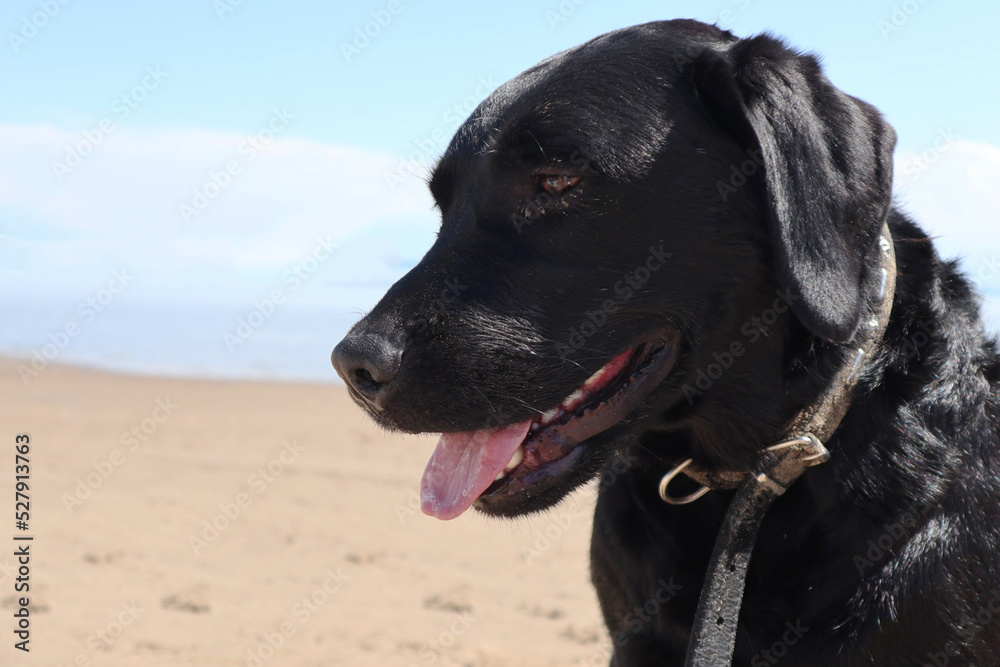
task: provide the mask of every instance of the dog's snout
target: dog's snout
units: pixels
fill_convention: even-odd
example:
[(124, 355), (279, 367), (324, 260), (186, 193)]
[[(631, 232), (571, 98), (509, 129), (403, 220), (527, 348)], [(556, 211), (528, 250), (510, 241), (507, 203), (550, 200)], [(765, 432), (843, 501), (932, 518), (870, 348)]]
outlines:
[(380, 399), (384, 396), (386, 388), (398, 374), (401, 362), (403, 347), (378, 334), (362, 333), (349, 335), (336, 346), (332, 355), (332, 363), (337, 372), (346, 383), (375, 407), (382, 407)]

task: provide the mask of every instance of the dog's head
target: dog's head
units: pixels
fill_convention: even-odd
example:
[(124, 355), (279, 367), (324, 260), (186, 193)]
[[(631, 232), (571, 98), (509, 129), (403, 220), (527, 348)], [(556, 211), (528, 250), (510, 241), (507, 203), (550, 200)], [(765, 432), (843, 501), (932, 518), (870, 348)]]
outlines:
[(713, 463), (748, 463), (769, 433), (789, 417), (785, 397), (790, 349), (844, 343), (860, 326), (869, 264), (890, 203), (893, 132), (874, 108), (837, 90), (825, 79), (814, 57), (799, 55), (767, 35), (740, 41), (725, 32), (690, 20), (647, 24), (610, 33), (540, 63), (496, 90), (459, 129), (433, 173), (430, 188), (443, 217), (439, 237), (427, 254), (335, 348), (334, 363), (356, 401), (387, 429), (444, 434), (424, 473), (424, 511), (448, 519), (473, 505), (490, 514), (513, 515), (547, 507), (600, 471), (616, 453), (638, 442), (672, 457), (694, 455)]

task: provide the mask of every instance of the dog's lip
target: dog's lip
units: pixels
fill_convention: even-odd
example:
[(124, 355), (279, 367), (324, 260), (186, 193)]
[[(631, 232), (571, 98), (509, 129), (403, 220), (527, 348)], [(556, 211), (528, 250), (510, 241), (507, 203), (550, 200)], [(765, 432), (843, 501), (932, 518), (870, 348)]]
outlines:
[(476, 508), (489, 510), (494, 503), (513, 501), (522, 494), (533, 495), (540, 486), (548, 487), (568, 473), (581, 456), (585, 441), (611, 428), (624, 420), (667, 376), (675, 364), (679, 347), (675, 336), (664, 334), (629, 348), (631, 355), (626, 365), (603, 389), (581, 405), (567, 418), (530, 432), (522, 444), (523, 460), (488, 487), (475, 502)]

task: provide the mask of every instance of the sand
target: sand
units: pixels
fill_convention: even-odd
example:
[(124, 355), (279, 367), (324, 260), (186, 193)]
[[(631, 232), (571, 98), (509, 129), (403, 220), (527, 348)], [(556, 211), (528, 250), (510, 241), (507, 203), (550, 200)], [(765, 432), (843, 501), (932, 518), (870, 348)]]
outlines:
[[(6, 442), (0, 461), (0, 494), (9, 522), (0, 535), (1, 665), (65, 666), (254, 665), (306, 667), (340, 665), (530, 666), (607, 664), (609, 645), (588, 575), (587, 553), (594, 497), (594, 487), (583, 488), (549, 513), (515, 521), (499, 521), (471, 512), (449, 523), (422, 516), (416, 504), (420, 475), (434, 445), (434, 438), (390, 435), (376, 429), (338, 386), (135, 377), (53, 365), (25, 384), (11, 361), (0, 361), (0, 439)], [(30, 654), (14, 649), (15, 535), (31, 534)], [(31, 434), (31, 519), (27, 533), (14, 529), (14, 439), (19, 432)]]

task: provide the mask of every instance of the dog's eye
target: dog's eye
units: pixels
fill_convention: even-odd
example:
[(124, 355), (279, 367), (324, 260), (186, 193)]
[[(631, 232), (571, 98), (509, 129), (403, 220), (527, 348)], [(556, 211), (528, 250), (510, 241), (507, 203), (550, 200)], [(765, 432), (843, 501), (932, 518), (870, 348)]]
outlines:
[(544, 190), (549, 194), (553, 196), (557, 196), (561, 195), (575, 186), (579, 183), (581, 177), (562, 174), (558, 175), (547, 175), (542, 178), (541, 183)]

